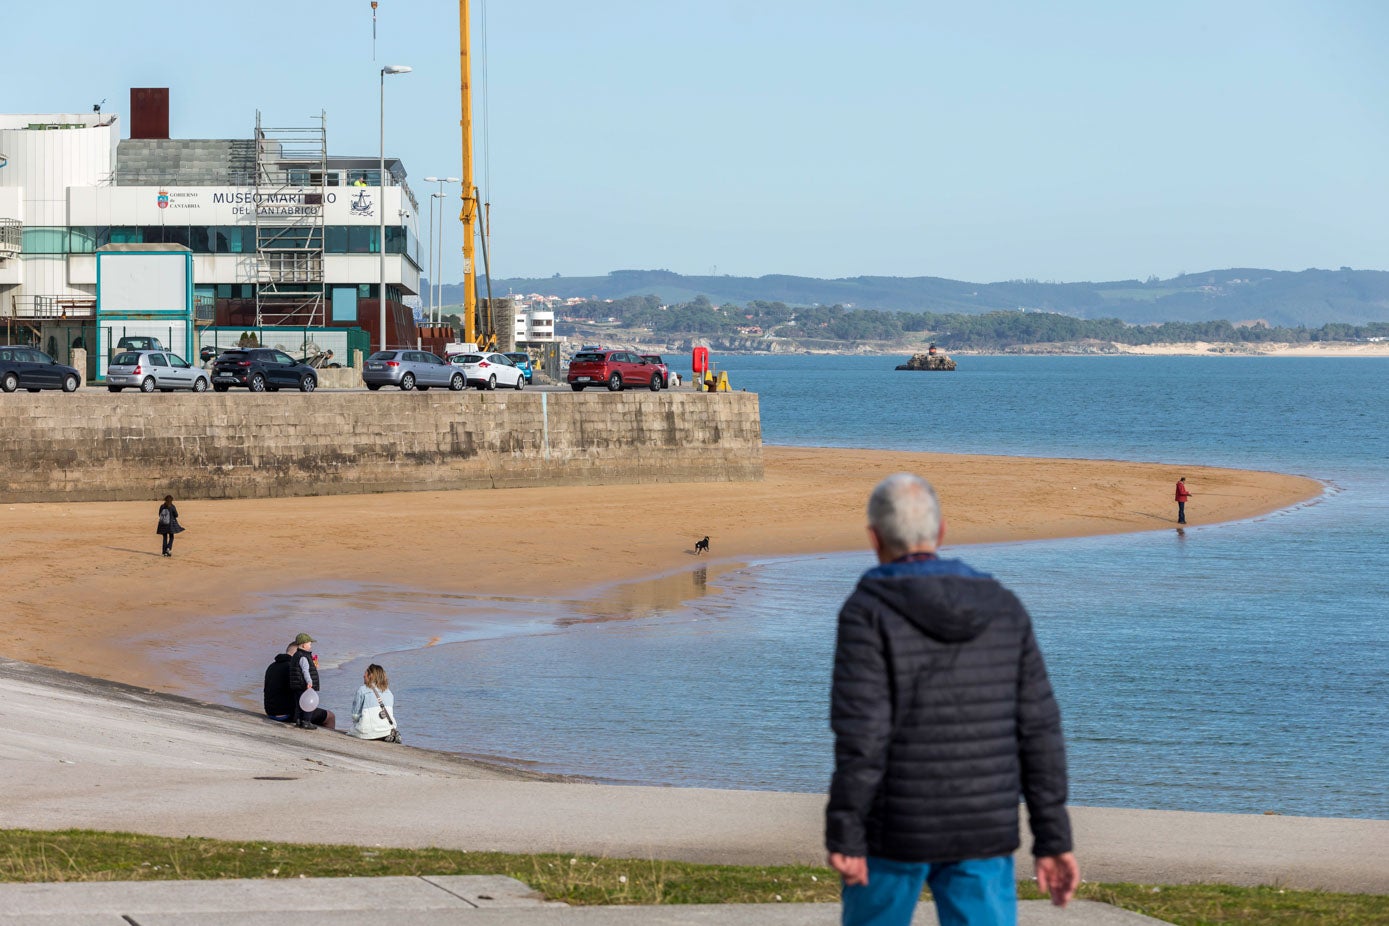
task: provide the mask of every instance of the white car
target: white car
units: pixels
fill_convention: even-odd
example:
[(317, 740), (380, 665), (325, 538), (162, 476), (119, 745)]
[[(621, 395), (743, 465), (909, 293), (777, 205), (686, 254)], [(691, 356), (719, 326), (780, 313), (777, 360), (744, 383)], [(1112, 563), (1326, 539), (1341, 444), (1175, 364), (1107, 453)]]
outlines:
[(509, 386), (519, 391), (525, 387), (526, 379), (524, 371), (518, 367), (502, 353), (469, 353), (452, 355), (450, 363), (462, 369), (466, 375), (468, 384), (490, 390), (496, 389), (498, 385)]
[(209, 377), (203, 369), (189, 364), (176, 355), (162, 351), (123, 351), (113, 357), (107, 367), (106, 381), (109, 392), (119, 392), (125, 388), (138, 388), (143, 392), (149, 393), (158, 390), (166, 393), (180, 388), (204, 393), (210, 386)]

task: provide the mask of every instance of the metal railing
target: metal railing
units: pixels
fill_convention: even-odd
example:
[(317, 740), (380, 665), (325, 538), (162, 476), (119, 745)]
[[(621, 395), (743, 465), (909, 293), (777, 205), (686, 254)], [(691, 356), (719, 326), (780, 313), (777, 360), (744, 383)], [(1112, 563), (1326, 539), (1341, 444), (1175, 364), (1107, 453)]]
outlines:
[(6, 219), (0, 218), (0, 257), (5, 257), (20, 253), (22, 249), (22, 235), (23, 225), (18, 219)]
[(56, 319), (89, 319), (95, 316), (96, 301), (94, 297), (63, 295), (15, 295), (0, 303), (0, 317)]

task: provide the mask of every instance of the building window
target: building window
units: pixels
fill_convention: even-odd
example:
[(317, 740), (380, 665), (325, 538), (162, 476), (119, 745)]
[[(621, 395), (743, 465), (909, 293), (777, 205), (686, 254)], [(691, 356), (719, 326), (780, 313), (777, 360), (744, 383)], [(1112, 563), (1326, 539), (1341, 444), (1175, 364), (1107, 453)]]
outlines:
[(351, 226), (348, 230), (348, 253), (376, 253), (379, 236), (377, 227), (367, 227)]
[(404, 254), (407, 241), (406, 229), (400, 226), (387, 226), (385, 230), (386, 232), (386, 252), (390, 254)]
[(26, 227), (22, 229), (21, 251), (26, 254), (67, 254), (68, 229), (63, 227)]
[(332, 291), (332, 322), (356, 322), (358, 318), (358, 301), (359, 291), (357, 287), (345, 286), (333, 286)]
[(70, 227), (69, 232), (68, 248), (70, 253), (81, 254), (94, 253), (98, 244), (99, 233), (104, 230), (93, 226)]

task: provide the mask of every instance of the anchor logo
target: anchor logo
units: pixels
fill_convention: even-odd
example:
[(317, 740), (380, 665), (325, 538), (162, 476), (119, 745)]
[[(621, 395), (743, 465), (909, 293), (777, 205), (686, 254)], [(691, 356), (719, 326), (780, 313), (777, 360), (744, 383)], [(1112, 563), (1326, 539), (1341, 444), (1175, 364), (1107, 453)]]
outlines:
[(350, 212), (352, 216), (369, 217), (374, 215), (371, 200), (366, 190), (359, 190), (357, 194), (350, 202)]

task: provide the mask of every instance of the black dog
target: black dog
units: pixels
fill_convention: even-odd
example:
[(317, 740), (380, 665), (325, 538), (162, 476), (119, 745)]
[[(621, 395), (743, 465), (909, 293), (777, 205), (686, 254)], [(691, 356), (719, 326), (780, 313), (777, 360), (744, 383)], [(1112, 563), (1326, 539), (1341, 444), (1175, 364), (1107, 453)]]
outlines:
[(709, 539), (706, 535), (702, 540), (697, 541), (695, 545), (695, 550), (696, 556), (709, 551)]

